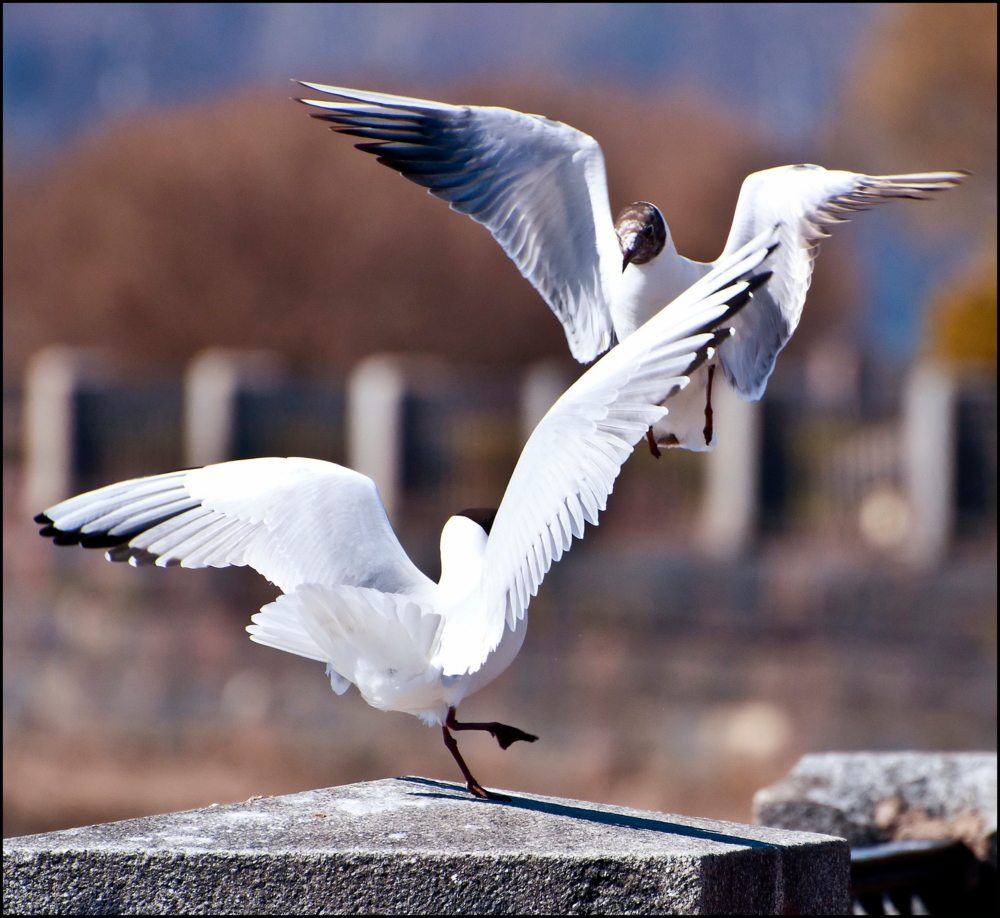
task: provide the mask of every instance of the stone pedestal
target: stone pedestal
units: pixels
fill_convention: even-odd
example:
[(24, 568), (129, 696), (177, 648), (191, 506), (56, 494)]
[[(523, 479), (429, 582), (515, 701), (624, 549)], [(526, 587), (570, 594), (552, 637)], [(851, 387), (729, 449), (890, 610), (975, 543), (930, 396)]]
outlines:
[(818, 835), (524, 794), (512, 794), (509, 802), (474, 800), (460, 785), (412, 777), (371, 782), (20, 838), (4, 840), (4, 911), (24, 913), (397, 913), (518, 913), (847, 914), (849, 855), (844, 841)]
[(981, 860), (996, 860), (997, 804), (997, 753), (853, 752), (804, 755), (786, 778), (754, 795), (754, 821), (774, 827), (819, 832), (842, 837), (856, 847), (903, 841), (950, 839), (963, 842)]

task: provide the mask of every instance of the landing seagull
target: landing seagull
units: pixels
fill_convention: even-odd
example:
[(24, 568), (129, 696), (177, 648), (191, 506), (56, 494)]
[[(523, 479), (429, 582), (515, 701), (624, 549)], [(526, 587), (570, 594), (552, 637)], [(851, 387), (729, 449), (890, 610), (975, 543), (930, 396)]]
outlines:
[(596, 140), (566, 124), (500, 107), (462, 106), (302, 81), (307, 88), (353, 101), (298, 100), (325, 112), (313, 116), (334, 123), (333, 130), (367, 139), (356, 146), (486, 227), (562, 322), (572, 355), (584, 364), (627, 337), (679, 294), (762, 231), (780, 222), (784, 226), (779, 253), (770, 267), (773, 278), (735, 322), (736, 338), (697, 373), (665, 419), (648, 432), (650, 448), (658, 456), (657, 444), (706, 451), (715, 445), (710, 396), (716, 364), (743, 400), (760, 400), (778, 355), (798, 325), (811, 277), (813, 257), (826, 225), (845, 221), (850, 214), (893, 198), (918, 198), (956, 185), (966, 173), (946, 172), (877, 176), (827, 170), (817, 165), (790, 165), (753, 173), (744, 180), (727, 243), (717, 262), (701, 263), (679, 256), (659, 208), (643, 201), (630, 204), (612, 222), (602, 150)]
[(728, 324), (770, 275), (755, 272), (773, 249), (781, 228), (775, 227), (751, 241), (591, 368), (553, 406), (528, 439), (498, 510), (467, 510), (447, 520), (441, 535), (441, 578), (435, 585), (411, 563), (393, 532), (373, 480), (330, 462), (303, 458), (264, 458), (229, 462), (117, 483), (61, 502), (34, 518), (55, 544), (107, 549), (108, 560), (194, 568), (250, 565), (282, 590), (282, 595), (255, 614), (248, 629), (253, 641), (325, 663), (333, 690), (341, 695), (353, 682), (375, 708), (412, 713), (429, 725), (441, 725), (444, 739), (475, 797), (497, 798), (474, 780), (450, 731), (487, 730), (504, 749), (517, 741), (534, 742), (538, 737), (502, 723), (459, 723), (454, 712), (464, 697), (492, 681), (513, 661), (525, 637), (527, 605), (550, 567), (584, 531), (584, 521), (596, 525), (621, 466), (648, 428), (668, 413), (662, 405), (687, 385), (690, 377), (732, 333)]

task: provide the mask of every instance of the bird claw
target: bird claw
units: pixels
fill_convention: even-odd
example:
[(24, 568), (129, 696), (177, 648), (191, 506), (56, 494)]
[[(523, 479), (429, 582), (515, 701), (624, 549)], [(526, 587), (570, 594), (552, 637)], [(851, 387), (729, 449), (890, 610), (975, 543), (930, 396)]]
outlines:
[(502, 749), (506, 750), (509, 746), (518, 741), (533, 742), (538, 740), (537, 736), (508, 725), (502, 724), (496, 724), (494, 728), (489, 731), (495, 738)]
[(712, 440), (714, 435), (713, 418), (714, 413), (711, 404), (712, 387), (715, 369), (714, 364), (708, 367), (708, 376), (705, 411), (705, 425), (703, 432), (706, 446), (711, 446)]
[(466, 787), (472, 795), (480, 799), (484, 799), (509, 802), (511, 798), (505, 795), (493, 792), (487, 790), (477, 783), (473, 782), (469, 782)]
[(658, 445), (654, 436), (652, 426), (647, 431), (646, 438), (651, 454), (658, 459), (661, 455)]
[(517, 741), (535, 742), (538, 737), (514, 727), (496, 722), (482, 723), (461, 723), (456, 720), (454, 707), (450, 707), (442, 727), (444, 741), (466, 779), (468, 792), (477, 798), (509, 802), (510, 798), (504, 795), (488, 791), (475, 780), (459, 751), (457, 743), (449, 730), (480, 730), (489, 732), (504, 750)]

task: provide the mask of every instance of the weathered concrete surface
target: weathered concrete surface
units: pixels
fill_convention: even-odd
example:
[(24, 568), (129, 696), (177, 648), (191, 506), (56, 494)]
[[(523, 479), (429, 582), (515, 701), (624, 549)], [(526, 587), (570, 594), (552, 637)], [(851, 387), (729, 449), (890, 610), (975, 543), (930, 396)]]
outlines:
[(757, 913), (847, 914), (850, 852), (843, 841), (818, 835), (521, 794), (506, 802), (473, 800), (459, 784), (402, 777), (4, 841), (4, 912), (37, 913), (626, 913), (740, 914)]
[(918, 839), (949, 838), (963, 841), (981, 860), (990, 859), (996, 867), (997, 795), (997, 753), (858, 752), (805, 755), (785, 779), (755, 794), (753, 819), (762, 825), (842, 836), (853, 846), (865, 846), (888, 842)]

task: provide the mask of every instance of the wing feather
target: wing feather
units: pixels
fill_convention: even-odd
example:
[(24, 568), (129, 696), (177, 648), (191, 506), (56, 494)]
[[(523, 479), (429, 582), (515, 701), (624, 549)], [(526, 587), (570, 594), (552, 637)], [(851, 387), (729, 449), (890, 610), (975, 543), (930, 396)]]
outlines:
[(614, 342), (609, 302), (622, 259), (609, 205), (603, 153), (594, 138), (562, 123), (504, 108), (455, 105), (304, 82), (308, 88), (353, 101), (299, 100), (323, 111), (313, 116), (331, 122), (335, 130), (372, 141), (356, 145), (380, 161), (485, 226), (562, 322), (572, 354), (583, 363), (594, 359)]
[(409, 560), (392, 530), (372, 479), (333, 463), (301, 458), (269, 458), (237, 461), (119, 483), (69, 499), (35, 517), (43, 526), (42, 532), (59, 543), (108, 548), (110, 560), (192, 567), (251, 566), (287, 593), (304, 583), (366, 587), (389, 593), (420, 591), (434, 586)]
[(727, 245), (716, 265), (766, 228), (781, 223), (780, 247), (767, 266), (773, 271), (771, 280), (754, 298), (754, 304), (732, 321), (737, 337), (720, 351), (720, 362), (731, 386), (747, 401), (761, 398), (778, 356), (798, 325), (811, 278), (818, 242), (827, 235), (826, 226), (846, 221), (852, 214), (895, 198), (926, 199), (930, 193), (952, 188), (967, 175), (958, 171), (886, 176), (871, 176), (842, 171), (831, 171), (815, 165), (793, 165), (752, 173), (743, 183)]

